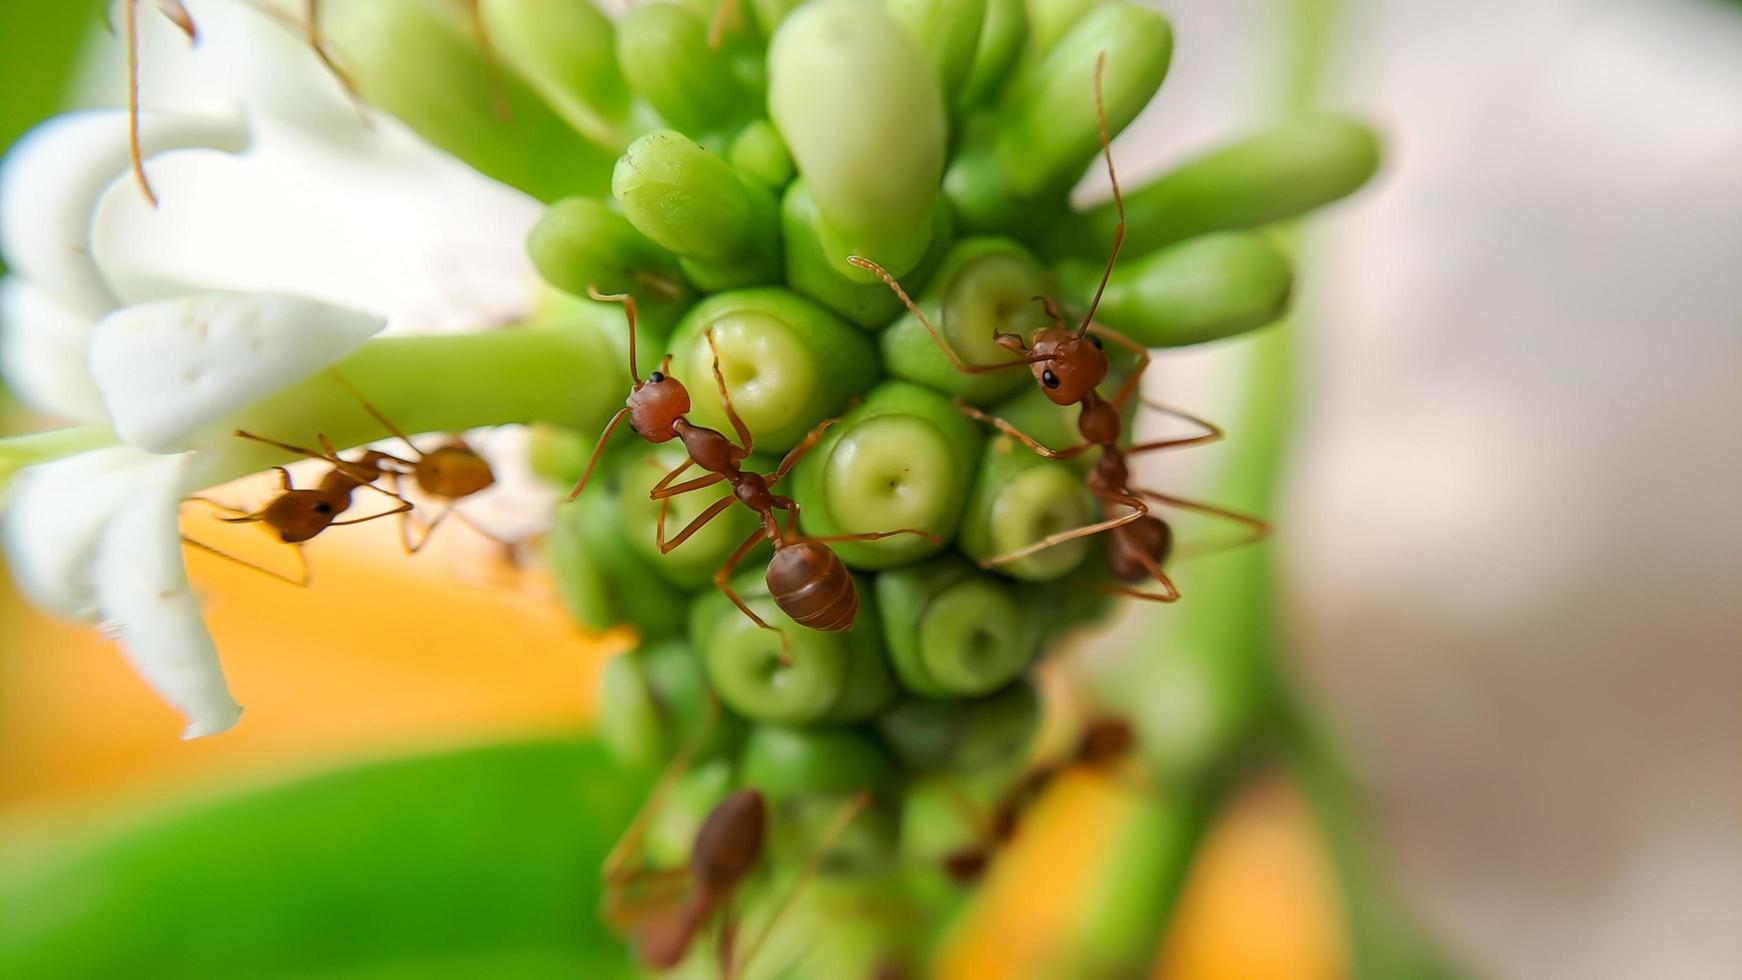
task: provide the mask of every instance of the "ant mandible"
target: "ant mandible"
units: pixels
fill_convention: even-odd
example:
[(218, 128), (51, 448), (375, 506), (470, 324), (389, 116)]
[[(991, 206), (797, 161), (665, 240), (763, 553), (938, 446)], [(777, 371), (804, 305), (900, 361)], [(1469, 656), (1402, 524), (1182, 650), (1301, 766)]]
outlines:
[[(823, 420), (787, 453), (773, 473), (765, 475), (743, 470), (741, 464), (753, 451), (753, 436), (732, 405), (711, 329), (705, 334), (713, 356), (713, 375), (727, 416), (740, 442), (736, 446), (719, 431), (690, 423), (686, 416), (692, 406), (686, 387), (668, 374), (670, 355), (644, 381), (637, 372), (635, 339), (636, 305), (629, 294), (604, 294), (589, 288), (589, 294), (595, 301), (623, 303), (629, 327), (631, 391), (624, 406), (606, 424), (584, 473), (567, 499), (572, 500), (583, 490), (614, 428), (627, 416), (631, 429), (652, 444), (681, 439), (689, 458), (658, 480), (649, 497), (662, 503), (656, 539), (662, 554), (672, 551), (738, 500), (759, 516), (761, 523), (730, 555), (715, 574), (714, 583), (744, 615), (761, 628), (779, 632), (749, 607), (728, 581), (733, 570), (760, 540), (767, 539), (775, 549), (764, 580), (774, 601), (794, 622), (817, 631), (836, 632), (850, 628), (856, 617), (859, 601), (849, 572), (828, 545), (832, 543), (877, 540), (901, 533), (937, 537), (914, 527), (878, 532), (811, 537), (798, 531), (798, 503), (771, 490), (821, 438), (834, 419)], [(723, 482), (730, 483), (733, 493), (717, 501), (667, 541), (664, 523), (669, 498)], [(708, 471), (708, 475), (673, 484), (693, 463)], [(775, 513), (779, 510), (788, 515), (784, 529)]]
[[(980, 562), (983, 568), (1001, 565), (1078, 538), (1109, 531), (1113, 540), (1108, 559), (1116, 579), (1129, 583), (1152, 579), (1161, 585), (1161, 592), (1148, 592), (1127, 585), (1115, 588), (1115, 592), (1153, 601), (1175, 602), (1181, 594), (1161, 566), (1171, 551), (1172, 533), (1166, 522), (1150, 515), (1149, 501), (1223, 517), (1249, 526), (1256, 540), (1269, 532), (1263, 521), (1206, 504), (1131, 486), (1128, 457), (1158, 450), (1204, 444), (1221, 438), (1223, 432), (1211, 423), (1175, 409), (1146, 402), (1150, 407), (1203, 427), (1203, 434), (1122, 447), (1122, 410), (1135, 394), (1150, 357), (1146, 348), (1126, 336), (1093, 321), (1114, 267), (1126, 232), (1124, 200), (1112, 158), (1102, 89), (1106, 55), (1097, 58), (1094, 88), (1099, 133), (1118, 218), (1109, 258), (1091, 303), (1076, 330), (1069, 329), (1052, 300), (1037, 296), (1053, 325), (1037, 330), (1030, 345), (1017, 333), (997, 332), (993, 341), (1016, 355), (1018, 359), (995, 364), (965, 363), (892, 275), (872, 260), (853, 254), (847, 261), (880, 277), (913, 313), (957, 371), (968, 374), (989, 373), (1027, 365), (1045, 396), (1058, 406), (1080, 406), (1078, 425), (1081, 442), (1059, 450), (1049, 449), (1007, 421), (959, 400), (956, 405), (967, 415), (992, 426), (1049, 460), (1071, 459), (1095, 447), (1102, 451), (1088, 478), (1088, 490), (1104, 504), (1127, 509), (1118, 516), (1048, 536), (1025, 547)], [(1103, 398), (1097, 390), (1109, 374), (1102, 338), (1128, 349), (1138, 360), (1112, 398)]]

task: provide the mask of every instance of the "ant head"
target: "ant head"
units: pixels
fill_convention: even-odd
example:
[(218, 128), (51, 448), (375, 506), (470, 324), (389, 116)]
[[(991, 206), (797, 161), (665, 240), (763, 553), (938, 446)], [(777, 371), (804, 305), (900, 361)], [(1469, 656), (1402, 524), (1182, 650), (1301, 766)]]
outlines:
[(655, 443), (668, 441), (676, 436), (674, 427), (677, 420), (689, 412), (691, 405), (690, 396), (682, 383), (667, 374), (671, 359), (669, 354), (657, 369), (643, 379), (636, 381), (626, 403), (629, 410), (631, 427), (646, 440)]
[(1091, 335), (1079, 336), (1068, 330), (1052, 327), (1038, 331), (1026, 353), (1035, 379), (1049, 399), (1058, 405), (1073, 405), (1081, 402), (1107, 378), (1108, 364), (1099, 339)]
[(691, 866), (698, 884), (709, 890), (730, 888), (748, 874), (761, 855), (766, 831), (766, 807), (762, 794), (753, 787), (733, 792), (712, 809), (698, 832), (691, 858)]
[(330, 496), (318, 490), (287, 490), (272, 501), (259, 515), (259, 520), (285, 543), (294, 544), (309, 540), (330, 526), (344, 508)]
[(416, 480), (421, 490), (432, 496), (450, 499), (459, 499), (481, 491), (494, 484), (495, 478), (489, 463), (474, 450), (461, 442), (442, 446), (423, 456), (414, 470)]

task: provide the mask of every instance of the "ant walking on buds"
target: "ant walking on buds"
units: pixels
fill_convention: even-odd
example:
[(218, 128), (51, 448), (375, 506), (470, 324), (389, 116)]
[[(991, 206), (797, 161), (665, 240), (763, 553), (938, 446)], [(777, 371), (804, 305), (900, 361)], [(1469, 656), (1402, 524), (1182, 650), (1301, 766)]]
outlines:
[(767, 833), (767, 806), (760, 790), (745, 787), (727, 796), (710, 811), (697, 832), (687, 867), (663, 871), (630, 864), (629, 855), (639, 850), (649, 820), (683, 761), (680, 757), (668, 771), (605, 864), (604, 917), (613, 928), (632, 936), (642, 959), (655, 970), (669, 970), (683, 961), (708, 922), (718, 919), (717, 954), (719, 974), (731, 980), (750, 963), (795, 895), (816, 872), (824, 855), (850, 823), (871, 801), (864, 793), (849, 801), (822, 835), (814, 853), (741, 958), (736, 955), (737, 920), (732, 907), (738, 891), (760, 862)]
[[(623, 303), (629, 325), (631, 390), (625, 405), (607, 423), (583, 475), (568, 498), (572, 500), (583, 490), (613, 430), (626, 416), (635, 433), (654, 444), (681, 439), (689, 458), (658, 481), (649, 496), (662, 502), (657, 540), (661, 553), (669, 553), (738, 500), (758, 515), (762, 524), (725, 560), (713, 581), (743, 614), (763, 629), (778, 631), (750, 608), (728, 582), (733, 570), (760, 540), (767, 539), (775, 549), (765, 578), (770, 594), (782, 611), (802, 626), (831, 633), (848, 629), (856, 618), (858, 599), (850, 574), (828, 545), (840, 542), (877, 540), (901, 533), (936, 537), (913, 527), (879, 532), (811, 537), (798, 531), (799, 508), (794, 500), (771, 490), (816, 443), (835, 420), (824, 420), (789, 451), (771, 475), (743, 471), (741, 464), (752, 452), (754, 438), (734, 408), (725, 383), (711, 329), (706, 336), (713, 353), (713, 373), (725, 412), (740, 442), (736, 446), (720, 432), (689, 422), (690, 396), (682, 383), (669, 375), (670, 355), (644, 381), (636, 368), (635, 328), (636, 306), (628, 294), (607, 295), (589, 289), (593, 300)], [(717, 501), (668, 541), (664, 533), (665, 504), (671, 497), (726, 482), (734, 493)], [(700, 466), (708, 475), (673, 484), (692, 464)], [(775, 512), (788, 514), (784, 529)]]
[[(1037, 330), (1030, 344), (1014, 333), (997, 332), (993, 341), (1018, 357), (998, 364), (971, 364), (963, 361), (894, 277), (877, 263), (856, 254), (848, 261), (879, 276), (917, 318), (956, 370), (966, 374), (988, 373), (1027, 365), (1045, 396), (1059, 406), (1080, 406), (1078, 428), (1082, 441), (1059, 450), (1047, 448), (1009, 422), (958, 400), (962, 412), (999, 430), (1048, 460), (1072, 459), (1095, 447), (1102, 451), (1088, 478), (1088, 490), (1104, 504), (1124, 508), (1123, 514), (1048, 536), (1027, 546), (982, 562), (983, 567), (997, 566), (1079, 538), (1103, 532), (1112, 534), (1109, 563), (1117, 579), (1129, 583), (1153, 579), (1162, 591), (1147, 592), (1127, 585), (1112, 591), (1144, 599), (1173, 603), (1181, 594), (1161, 566), (1171, 552), (1172, 532), (1166, 523), (1150, 514), (1150, 501), (1204, 513), (1246, 524), (1254, 541), (1269, 533), (1266, 522), (1214, 506), (1131, 486), (1128, 458), (1143, 453), (1207, 443), (1221, 438), (1223, 431), (1209, 422), (1177, 410), (1147, 402), (1151, 407), (1203, 427), (1203, 434), (1121, 447), (1123, 432), (1122, 410), (1135, 394), (1150, 357), (1142, 344), (1092, 321), (1123, 245), (1126, 225), (1122, 193), (1112, 159), (1102, 89), (1105, 57), (1102, 53), (1095, 67), (1095, 101), (1102, 146), (1119, 219), (1107, 265), (1086, 314), (1073, 332), (1050, 299), (1038, 297), (1053, 325)], [(1112, 398), (1103, 398), (1097, 390), (1109, 374), (1102, 338), (1129, 350), (1138, 360)]]

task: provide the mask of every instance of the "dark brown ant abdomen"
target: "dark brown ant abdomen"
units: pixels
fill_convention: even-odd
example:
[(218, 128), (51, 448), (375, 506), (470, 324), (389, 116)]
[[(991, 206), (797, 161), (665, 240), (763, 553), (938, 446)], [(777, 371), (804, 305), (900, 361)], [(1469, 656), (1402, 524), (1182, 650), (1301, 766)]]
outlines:
[(778, 546), (767, 570), (766, 581), (770, 594), (785, 613), (802, 626), (824, 632), (837, 632), (850, 628), (856, 616), (858, 604), (854, 583), (842, 562), (826, 545), (803, 539)]
[(1136, 582), (1148, 579), (1152, 574), (1149, 568), (1139, 556), (1146, 556), (1158, 566), (1165, 563), (1171, 552), (1172, 534), (1170, 527), (1161, 519), (1150, 515), (1114, 530), (1109, 538), (1108, 563), (1115, 577), (1124, 582)]
[(698, 831), (692, 853), (691, 864), (698, 886), (706, 890), (726, 889), (735, 885), (753, 868), (763, 849), (766, 827), (766, 808), (762, 794), (753, 787), (734, 792), (714, 807)]

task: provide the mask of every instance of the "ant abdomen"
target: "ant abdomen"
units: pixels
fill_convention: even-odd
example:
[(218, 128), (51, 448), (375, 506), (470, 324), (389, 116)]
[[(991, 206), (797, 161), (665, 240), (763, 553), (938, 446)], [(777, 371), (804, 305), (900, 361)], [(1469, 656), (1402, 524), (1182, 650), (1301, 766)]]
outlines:
[(488, 462), (466, 445), (450, 443), (425, 454), (414, 468), (413, 475), (420, 489), (430, 496), (446, 499), (458, 499), (480, 492), (495, 483), (494, 473)]
[(1108, 552), (1108, 563), (1115, 577), (1126, 582), (1142, 581), (1153, 575), (1145, 557), (1156, 566), (1164, 564), (1171, 553), (1173, 541), (1172, 531), (1167, 523), (1153, 516), (1146, 516), (1136, 521), (1116, 529), (1110, 537)]
[(837, 632), (849, 629), (855, 620), (858, 606), (856, 590), (850, 575), (842, 562), (827, 546), (814, 541), (800, 540), (777, 548), (769, 565), (765, 581), (771, 595), (783, 612), (800, 625), (822, 632)]

